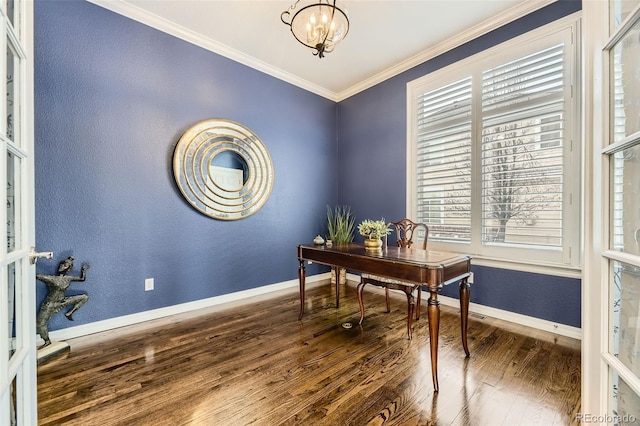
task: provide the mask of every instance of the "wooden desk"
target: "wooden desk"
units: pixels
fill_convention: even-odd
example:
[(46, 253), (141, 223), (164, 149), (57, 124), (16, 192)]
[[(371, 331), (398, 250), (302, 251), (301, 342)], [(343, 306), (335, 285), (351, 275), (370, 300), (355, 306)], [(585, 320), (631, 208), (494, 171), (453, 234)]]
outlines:
[(394, 247), (387, 247), (378, 252), (367, 252), (363, 245), (352, 243), (329, 247), (322, 245), (298, 245), (300, 300), (299, 320), (303, 318), (305, 297), (305, 260), (335, 267), (341, 267), (350, 270), (373, 274), (422, 284), (424, 290), (430, 293), (427, 310), (429, 326), (432, 377), (435, 391), (438, 392), (437, 367), (438, 340), (439, 332), (440, 308), (437, 296), (443, 286), (459, 281), (460, 295), (462, 344), (467, 358), (470, 354), (467, 343), (467, 329), (469, 298), (470, 293), (468, 279), (471, 269), (471, 257), (452, 253)]

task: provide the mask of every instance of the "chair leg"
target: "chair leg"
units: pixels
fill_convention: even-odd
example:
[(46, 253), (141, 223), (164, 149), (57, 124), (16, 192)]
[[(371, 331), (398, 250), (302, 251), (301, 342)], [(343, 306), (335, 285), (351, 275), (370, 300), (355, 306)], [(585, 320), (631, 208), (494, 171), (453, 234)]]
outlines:
[(420, 316), (420, 312), (421, 300), (422, 290), (421, 286), (418, 286), (418, 293), (417, 297), (416, 306), (415, 319), (418, 320), (419, 320)]
[(359, 324), (363, 324), (362, 323), (364, 319), (364, 307), (362, 295), (363, 291), (363, 289), (366, 284), (367, 283), (362, 280), (361, 281), (357, 286), (357, 296), (359, 304), (360, 310), (360, 317)]
[(407, 324), (407, 329), (408, 339), (411, 340), (412, 338), (412, 321), (414, 313), (415, 306), (415, 302), (414, 298), (413, 293), (409, 288), (405, 288), (405, 292), (407, 296), (408, 307)]
[(390, 298), (388, 286), (387, 288), (385, 285), (386, 306), (386, 312), (389, 313), (390, 311)]

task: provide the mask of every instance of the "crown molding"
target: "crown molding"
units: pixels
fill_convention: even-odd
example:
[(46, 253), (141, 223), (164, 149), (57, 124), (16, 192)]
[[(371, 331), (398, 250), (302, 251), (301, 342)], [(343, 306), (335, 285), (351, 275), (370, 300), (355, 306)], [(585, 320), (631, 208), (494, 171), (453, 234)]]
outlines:
[(488, 33), (515, 20), (555, 2), (557, 0), (533, 0), (521, 3), (494, 17), (466, 30), (465, 32), (452, 37), (393, 66), (337, 94), (338, 101), (343, 100), (412, 68)]
[(197, 33), (138, 7), (120, 0), (85, 0), (88, 2), (173, 36), (247, 66), (311, 92), (335, 102), (339, 101), (337, 94), (320, 86), (275, 67), (214, 40), (204, 37)]
[(464, 32), (413, 56), (339, 93), (334, 92), (261, 61), (214, 40), (202, 36), (190, 30), (121, 0), (86, 0), (91, 3), (198, 46), (284, 81), (335, 102), (339, 102), (427, 61), (439, 55), (458, 47), (491, 31), (557, 1), (558, 0), (532, 0), (521, 3), (504, 12), (469, 29)]

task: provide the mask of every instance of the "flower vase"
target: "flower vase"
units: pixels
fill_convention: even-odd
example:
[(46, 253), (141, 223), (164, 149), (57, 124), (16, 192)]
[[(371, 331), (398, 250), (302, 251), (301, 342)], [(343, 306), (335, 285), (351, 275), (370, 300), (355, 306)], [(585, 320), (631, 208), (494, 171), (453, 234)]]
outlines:
[(365, 249), (368, 251), (377, 251), (381, 250), (382, 246), (382, 240), (379, 238), (368, 238), (364, 240)]

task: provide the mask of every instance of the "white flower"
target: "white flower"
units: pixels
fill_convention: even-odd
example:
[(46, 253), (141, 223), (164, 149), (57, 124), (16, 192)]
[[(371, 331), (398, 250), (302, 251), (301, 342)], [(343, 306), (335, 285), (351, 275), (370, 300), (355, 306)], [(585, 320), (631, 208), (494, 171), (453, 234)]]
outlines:
[(361, 222), (358, 226), (358, 230), (361, 235), (368, 238), (374, 239), (380, 238), (389, 234), (393, 231), (387, 224), (385, 220), (383, 219), (375, 221), (367, 219)]

